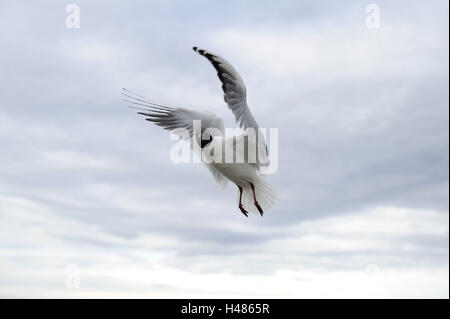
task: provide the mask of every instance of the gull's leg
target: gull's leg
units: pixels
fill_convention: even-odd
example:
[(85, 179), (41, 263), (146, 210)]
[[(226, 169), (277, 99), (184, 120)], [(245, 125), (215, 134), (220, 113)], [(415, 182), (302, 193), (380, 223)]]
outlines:
[(254, 204), (260, 213), (262, 217), (263, 216), (263, 212), (264, 213), (262, 209), (256, 199), (255, 190), (254, 185), (251, 183), (250, 183), (253, 194), (254, 200)]
[(241, 186), (237, 185), (239, 189), (240, 193), (239, 198), (239, 208), (243, 214), (247, 217), (248, 217), (248, 213), (244, 208), (241, 203), (243, 190)]

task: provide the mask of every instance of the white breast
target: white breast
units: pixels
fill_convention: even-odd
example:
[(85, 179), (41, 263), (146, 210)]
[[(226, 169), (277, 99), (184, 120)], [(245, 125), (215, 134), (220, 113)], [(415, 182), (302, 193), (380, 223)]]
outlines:
[(234, 137), (226, 138), (214, 136), (213, 140), (210, 144), (208, 149), (222, 150), (222, 152), (218, 151), (212, 153), (215, 153), (209, 158), (212, 160), (211, 165), (215, 168), (227, 178), (236, 184), (243, 186), (247, 186), (248, 182), (252, 182), (257, 179), (258, 175), (256, 165), (251, 163), (244, 163), (226, 162), (225, 158), (225, 154), (232, 154), (236, 150), (233, 146), (232, 139)]

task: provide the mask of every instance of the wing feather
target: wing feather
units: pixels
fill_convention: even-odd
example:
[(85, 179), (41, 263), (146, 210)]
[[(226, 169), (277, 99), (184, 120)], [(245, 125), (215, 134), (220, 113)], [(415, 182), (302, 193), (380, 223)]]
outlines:
[(224, 130), (223, 121), (213, 113), (206, 111), (200, 111), (190, 110), (185, 108), (165, 106), (151, 102), (142, 96), (125, 89), (124, 88), (122, 94), (128, 98), (125, 101), (134, 105), (138, 105), (141, 107), (132, 107), (141, 110), (137, 113), (146, 117), (145, 119), (167, 130), (175, 132), (181, 129), (185, 129), (189, 132), (189, 136), (192, 137), (194, 132), (193, 121), (196, 120), (200, 121), (201, 133), (207, 128), (216, 128), (222, 137), (224, 134)]
[[(186, 129), (189, 133), (189, 138), (193, 138), (193, 120), (200, 120), (201, 128), (202, 130), (208, 128), (216, 128), (221, 133), (220, 136), (224, 136), (224, 129), (223, 120), (219, 118), (211, 112), (203, 112), (185, 109), (186, 108), (171, 107), (158, 104), (151, 102), (142, 96), (125, 89), (124, 88), (122, 94), (127, 97), (127, 102), (141, 107), (129, 106), (141, 110), (138, 114), (145, 116), (146, 120), (154, 123), (159, 126), (171, 131), (176, 134), (179, 129)], [(206, 166), (212, 175), (216, 183), (223, 189), (229, 180), (224, 176), (216, 169), (212, 165), (205, 163)]]
[(230, 109), (234, 114), (237, 124), (244, 129), (251, 128), (256, 129), (259, 127), (248, 106), (246, 100), (247, 97), (245, 84), (242, 78), (230, 63), (223, 58), (206, 50), (200, 49), (197, 47), (193, 47), (193, 50), (208, 59), (216, 70), (219, 78), (222, 84), (222, 89), (224, 93), (224, 99)]
[(257, 160), (257, 168), (262, 163), (267, 166), (269, 162), (268, 153), (268, 149), (263, 136), (256, 121), (253, 116), (247, 104), (246, 86), (242, 78), (230, 63), (223, 58), (206, 50), (193, 47), (193, 50), (208, 59), (216, 70), (219, 78), (222, 84), (222, 89), (224, 93), (224, 99), (230, 109), (234, 115), (237, 123), (242, 129), (253, 129), (256, 136), (256, 143), (258, 155)]

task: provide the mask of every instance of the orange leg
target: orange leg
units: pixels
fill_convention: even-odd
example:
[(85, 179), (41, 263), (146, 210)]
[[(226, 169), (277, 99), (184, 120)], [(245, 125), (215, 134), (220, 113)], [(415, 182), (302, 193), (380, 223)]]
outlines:
[(256, 199), (255, 190), (254, 185), (251, 183), (250, 183), (253, 194), (254, 200), (254, 204), (258, 210), (261, 215), (262, 216), (263, 216), (263, 212), (264, 213), (262, 209)]
[(247, 217), (248, 217), (248, 213), (244, 208), (241, 203), (243, 190), (239, 185), (237, 185), (239, 189), (240, 193), (239, 198), (239, 208), (243, 214)]

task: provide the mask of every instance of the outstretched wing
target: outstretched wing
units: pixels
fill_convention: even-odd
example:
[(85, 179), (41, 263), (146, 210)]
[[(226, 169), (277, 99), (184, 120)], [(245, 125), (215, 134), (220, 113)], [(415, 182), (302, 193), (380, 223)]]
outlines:
[(244, 129), (250, 128), (257, 129), (258, 125), (250, 111), (246, 101), (246, 88), (243, 80), (230, 63), (221, 57), (210, 52), (193, 46), (193, 50), (205, 57), (210, 61), (216, 70), (219, 78), (222, 83), (222, 87), (224, 94), (224, 99), (228, 106), (234, 114), (237, 124)]
[[(261, 164), (268, 165), (269, 161), (267, 148), (264, 137), (261, 133), (259, 127), (250, 110), (247, 104), (246, 97), (246, 88), (243, 80), (230, 63), (223, 58), (206, 50), (200, 49), (197, 47), (193, 47), (193, 50), (205, 57), (210, 61), (216, 70), (219, 78), (222, 83), (222, 87), (224, 94), (224, 99), (228, 106), (234, 114), (237, 124), (244, 129), (253, 129), (256, 136), (256, 141), (258, 155), (257, 160), (257, 168)], [(262, 135), (262, 139), (258, 137)]]
[[(204, 129), (213, 128), (217, 129), (216, 132), (209, 131), (214, 135), (224, 136), (224, 127), (223, 120), (210, 112), (203, 112), (191, 110), (183, 108), (165, 106), (151, 102), (142, 96), (125, 89), (124, 88), (122, 94), (127, 98), (125, 101), (132, 104), (130, 107), (142, 110), (138, 114), (145, 116), (147, 121), (152, 122), (161, 127), (181, 136), (183, 138), (187, 138), (192, 139), (194, 133), (193, 120), (199, 120), (200, 122), (201, 135)], [(219, 171), (209, 164), (205, 163), (206, 166), (214, 178), (214, 180), (221, 188), (225, 187), (228, 181)], [(183, 129), (189, 131), (189, 138), (179, 132)]]
[(122, 93), (127, 99), (124, 101), (138, 106), (130, 106), (141, 110), (138, 114), (145, 116), (146, 120), (173, 132), (176, 134), (182, 129), (189, 131), (189, 137), (192, 138), (194, 131), (194, 121), (200, 121), (201, 134), (205, 128), (214, 128), (216, 135), (224, 136), (224, 129), (223, 120), (211, 112), (190, 110), (183, 108), (165, 106), (151, 102), (142, 96), (125, 89), (124, 88)]

